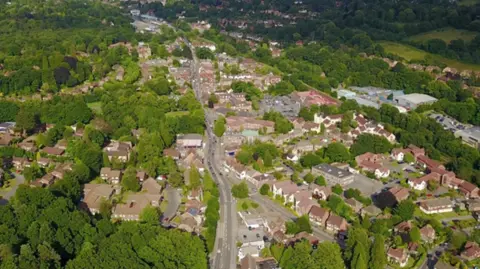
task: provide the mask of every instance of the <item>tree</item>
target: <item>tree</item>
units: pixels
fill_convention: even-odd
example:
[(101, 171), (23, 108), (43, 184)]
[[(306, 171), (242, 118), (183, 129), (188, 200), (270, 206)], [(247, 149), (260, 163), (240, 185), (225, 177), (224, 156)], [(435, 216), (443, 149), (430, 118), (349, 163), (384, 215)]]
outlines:
[[(323, 269), (331, 269), (346, 268), (344, 263), (339, 245), (333, 242), (329, 242), (325, 241), (317, 245), (317, 250), (313, 252), (312, 256), (315, 262), (316, 268)], [(370, 267), (373, 268), (384, 268), (382, 267)]]
[(342, 143), (335, 142), (330, 144), (329, 144), (325, 150), (324, 155), (324, 157), (328, 158), (332, 162), (345, 162), (350, 160), (350, 154), (348, 150)]
[(137, 178), (136, 177), (136, 172), (135, 168), (131, 167), (127, 168), (122, 177), (121, 182), (122, 187), (126, 190), (135, 192), (140, 190), (140, 185)]
[(313, 182), (314, 181), (314, 177), (312, 173), (307, 173), (304, 177), (304, 181), (309, 184)]
[(140, 220), (148, 224), (155, 225), (159, 224), (160, 218), (160, 213), (158, 208), (156, 207), (150, 206), (146, 206), (142, 211), (140, 216)]
[(88, 140), (94, 144), (98, 145), (98, 146), (102, 147), (105, 142), (105, 136), (101, 131), (94, 129), (89, 129), (91, 128), (87, 129), (86, 136)]
[(429, 191), (433, 191), (437, 189), (439, 185), (439, 183), (437, 181), (433, 180), (429, 180), (427, 183), (427, 188)]
[(227, 120), (223, 117), (220, 117), (215, 121), (214, 126), (214, 132), (217, 137), (222, 137), (226, 130), (226, 125), (225, 127), (226, 121)]
[(376, 234), (374, 240), (370, 253), (370, 259), (369, 268), (384, 268), (387, 264), (387, 260), (385, 250), (385, 239), (382, 235)]
[(341, 195), (343, 193), (343, 189), (339, 184), (335, 184), (337, 185), (332, 186), (332, 192), (337, 193), (335, 194)]
[(266, 151), (264, 155), (263, 162), (266, 167), (272, 167), (273, 163), (273, 159), (271, 153), (268, 151)]
[(452, 233), (449, 239), (449, 241), (452, 245), (452, 248), (458, 250), (462, 249), (465, 244), (467, 241), (467, 236), (464, 232), (458, 231), (460, 232), (456, 232)]
[(399, 203), (394, 210), (394, 213), (399, 216), (401, 217), (401, 219), (405, 221), (410, 220), (413, 218), (414, 212), (416, 207), (414, 203), (408, 200), (404, 200)]
[(270, 188), (268, 184), (263, 184), (260, 189), (260, 194), (263, 195), (268, 195), (268, 194), (270, 190)]
[(38, 117), (33, 111), (26, 109), (22, 107), (18, 113), (15, 119), (16, 119), (16, 127), (26, 132), (30, 132), (31, 131), (37, 126), (38, 122)]
[(232, 190), (231, 191), (233, 196), (240, 199), (247, 198), (249, 195), (249, 191), (247, 183), (245, 183), (244, 181), (240, 183), (232, 186)]
[(201, 185), (201, 178), (200, 174), (198, 170), (195, 166), (193, 166), (190, 168), (189, 179), (189, 188), (193, 190), (199, 188)]
[(326, 181), (324, 177), (320, 175), (321, 176), (318, 176), (315, 180), (315, 184), (319, 185), (320, 186), (325, 186), (327, 185)]
[(403, 157), (404, 162), (409, 163), (413, 163), (415, 161), (414, 157), (410, 152), (406, 152), (404, 155), (404, 159)]
[(414, 227), (410, 230), (409, 235), (409, 237), (412, 242), (419, 242), (421, 238), (420, 229), (418, 227)]

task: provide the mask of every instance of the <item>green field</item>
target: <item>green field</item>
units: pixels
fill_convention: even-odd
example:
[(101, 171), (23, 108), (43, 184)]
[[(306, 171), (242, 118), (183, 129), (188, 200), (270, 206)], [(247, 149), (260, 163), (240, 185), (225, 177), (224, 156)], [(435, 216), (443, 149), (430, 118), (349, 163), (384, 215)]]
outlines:
[(407, 40), (419, 42), (423, 42), (432, 39), (440, 39), (444, 41), (448, 44), (452, 40), (458, 39), (462, 39), (466, 41), (470, 41), (478, 35), (479, 33), (471, 31), (466, 30), (462, 30), (451, 28), (444, 28), (436, 30), (427, 32), (410, 37)]
[(448, 66), (456, 69), (461, 71), (464, 70), (469, 70), (480, 71), (480, 65), (471, 64), (463, 63), (459, 61), (451, 59), (446, 58), (441, 56), (429, 53), (411, 46), (393, 42), (387, 41), (382, 41), (378, 44), (382, 45), (386, 52), (390, 53), (395, 54), (409, 61), (414, 60), (423, 60), (427, 57), (433, 60), (441, 62)]
[(101, 103), (102, 102), (93, 102), (91, 103), (87, 103), (87, 106), (94, 111), (94, 113), (98, 114), (102, 114)]
[(189, 111), (177, 111), (173, 112), (169, 112), (165, 114), (165, 116), (170, 117), (176, 117), (186, 115), (190, 114), (189, 113)]

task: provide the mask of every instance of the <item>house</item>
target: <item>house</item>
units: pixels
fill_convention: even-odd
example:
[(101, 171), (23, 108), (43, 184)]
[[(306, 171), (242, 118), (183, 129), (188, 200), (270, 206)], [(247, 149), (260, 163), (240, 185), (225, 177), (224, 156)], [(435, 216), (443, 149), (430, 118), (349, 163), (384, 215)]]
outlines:
[(263, 120), (259, 120), (252, 117), (235, 116), (231, 116), (226, 119), (226, 126), (228, 131), (233, 132), (241, 132), (246, 130), (255, 131), (261, 131), (267, 134), (273, 132), (275, 124), (273, 121)]
[(83, 191), (83, 198), (81, 201), (81, 206), (88, 210), (92, 214), (94, 215), (100, 212), (100, 208), (102, 203), (109, 200), (115, 191), (114, 187), (108, 184), (85, 184)]
[(37, 146), (36, 148), (34, 141), (30, 140), (28, 142), (26, 138), (25, 140), (18, 144), (18, 146), (22, 149), (26, 151), (33, 152), (35, 152), (37, 150)]
[(104, 153), (105, 151), (110, 162), (114, 159), (116, 159), (119, 161), (123, 163), (127, 162), (130, 158), (130, 154), (132, 149), (132, 143), (130, 142), (125, 142), (121, 141), (111, 140), (109, 144), (104, 148)]
[(284, 198), (285, 199), (285, 203), (291, 202), (292, 204), (294, 201), (293, 193), (294, 194), (300, 191), (299, 187), (296, 184), (289, 180), (285, 180), (287, 181), (282, 181), (274, 182), (272, 185), (272, 191), (274, 196), (280, 196)]
[(387, 253), (387, 257), (390, 262), (394, 262), (399, 264), (400, 267), (405, 267), (408, 262), (409, 257), (407, 252), (405, 249), (401, 248), (394, 248), (390, 247)]
[(48, 155), (56, 156), (60, 156), (64, 154), (65, 151), (63, 149), (52, 147), (46, 147), (42, 149), (42, 152), (46, 153)]
[(123, 173), (119, 170), (112, 170), (111, 168), (107, 167), (102, 167), (100, 171), (100, 177), (104, 180), (108, 182), (110, 184), (119, 184), (121, 180), (122, 174)]
[(181, 149), (196, 148), (203, 148), (203, 136), (199, 134), (181, 134), (177, 135), (177, 141), (176, 139), (177, 148)]
[(435, 231), (431, 225), (428, 224), (426, 225), (420, 229), (421, 239), (426, 242), (431, 243), (435, 240), (436, 233), (435, 232)]
[(439, 213), (452, 212), (453, 210), (453, 204), (451, 199), (447, 197), (443, 198), (442, 198), (427, 200), (425, 200), (419, 203), (419, 207), (424, 213), (429, 214), (435, 214)]
[(466, 208), (471, 212), (475, 212), (480, 211), (480, 199), (476, 199), (472, 200), (467, 200), (466, 203)]
[(203, 191), (201, 187), (194, 189), (190, 191), (189, 192), (187, 196), (188, 199), (191, 200), (199, 200), (199, 201), (203, 200)]
[(411, 188), (422, 191), (423, 190), (428, 186), (428, 182), (432, 181), (437, 183), (440, 184), (441, 175), (435, 172), (433, 172), (419, 178), (409, 179), (408, 182)]
[(347, 221), (343, 218), (332, 213), (331, 213), (326, 222), (326, 227), (327, 231), (329, 231), (335, 233), (343, 232), (347, 230), (348, 225)]
[(360, 163), (358, 163), (358, 165), (362, 170), (367, 171), (374, 174), (376, 178), (385, 178), (389, 176), (390, 175), (390, 171), (388, 168), (384, 167), (379, 163), (372, 162), (368, 161), (364, 161)]
[(419, 155), (416, 160), (417, 164), (418, 165), (424, 169), (433, 169), (438, 168), (445, 169), (445, 168), (442, 164), (437, 161), (431, 159), (424, 155)]
[(56, 178), (50, 173), (46, 174), (42, 177), (32, 182), (30, 185), (34, 187), (48, 187), (54, 184)]
[(143, 182), (146, 178), (147, 180), (147, 175), (145, 171), (137, 171), (136, 174), (136, 179), (141, 182)]
[(141, 191), (145, 193), (152, 194), (160, 194), (162, 191), (162, 186), (158, 184), (156, 180), (150, 177), (150, 178), (147, 179), (143, 181)]
[(338, 184), (342, 186), (348, 185), (354, 181), (354, 176), (351, 172), (341, 169), (340, 169), (329, 164), (321, 164), (314, 166), (312, 169), (312, 173), (315, 175), (322, 175), (330, 185), (334, 185)]
[(203, 217), (195, 213), (191, 214), (192, 210), (189, 211), (191, 212), (187, 212), (183, 213), (180, 217), (180, 223), (178, 226), (178, 228), (187, 232), (192, 233), (197, 233), (197, 234), (201, 232), (201, 226), (203, 222)]
[(348, 198), (350, 199), (345, 200), (345, 203), (351, 208), (352, 208), (355, 213), (359, 213), (363, 206), (363, 204), (362, 203), (358, 201), (353, 198)]
[(37, 162), (38, 165), (44, 168), (48, 167), (50, 163), (50, 160), (47, 158), (42, 158), (42, 157), (38, 159)]
[(224, 168), (228, 170), (229, 171), (233, 171), (238, 178), (241, 179), (245, 179), (246, 177), (246, 167), (238, 162), (236, 160), (234, 157), (227, 157), (225, 160), (224, 164)]
[(175, 149), (171, 148), (167, 149), (164, 149), (163, 154), (166, 157), (170, 157), (174, 160), (176, 160), (180, 159), (180, 152)]
[(271, 174), (266, 174), (258, 173), (257, 171), (253, 177), (249, 177), (247, 172), (247, 177), (246, 179), (248, 180), (256, 186), (256, 188), (260, 188), (263, 184), (265, 184), (270, 181), (274, 180), (276, 178)]
[(68, 141), (64, 139), (62, 139), (58, 141), (57, 142), (54, 147), (57, 148), (61, 149), (66, 150), (66, 149), (68, 145)]
[(464, 250), (461, 254), (461, 257), (468, 261), (472, 261), (472, 260), (480, 258), (480, 248), (478, 244), (470, 241), (465, 244)]
[(294, 210), (300, 215), (305, 215), (309, 212), (311, 207), (314, 205), (319, 204), (313, 201), (312, 200), (312, 195), (310, 191), (304, 190), (299, 191), (293, 194), (294, 198)]
[(382, 191), (381, 193), (377, 195), (376, 203), (379, 208), (393, 207), (398, 203), (408, 198), (409, 194), (409, 190), (405, 188), (401, 187), (393, 187), (386, 191)]
[(320, 186), (316, 184), (313, 183), (309, 185), (309, 190), (311, 191), (313, 199), (323, 200), (327, 200), (328, 198), (331, 194), (331, 189), (328, 187), (324, 186)]
[(275, 269), (277, 268), (277, 264), (276, 260), (272, 257), (262, 258), (264, 257), (253, 257), (252, 255), (246, 254), (243, 259), (240, 260), (240, 269)]
[(23, 170), (26, 167), (30, 167), (31, 163), (27, 158), (21, 157), (13, 157), (12, 160), (12, 164), (18, 172), (19, 171)]
[(330, 214), (329, 210), (322, 208), (317, 205), (315, 205), (311, 207), (309, 212), (308, 214), (311, 222), (323, 227), (326, 225), (326, 222)]
[(366, 153), (359, 155), (355, 157), (355, 161), (359, 164), (364, 162), (367, 161), (373, 163), (377, 163), (384, 159), (384, 157), (380, 154), (375, 154), (370, 152), (366, 152)]
[(394, 231), (397, 233), (409, 233), (413, 226), (411, 221), (404, 221), (398, 224), (394, 227)]
[(379, 208), (374, 205), (370, 205), (370, 206), (365, 207), (360, 210), (360, 214), (363, 216), (367, 216), (366, 215), (375, 217), (381, 214), (382, 212)]
[(390, 156), (392, 160), (394, 160), (398, 162), (403, 162), (405, 155), (406, 151), (400, 148), (396, 148), (392, 149)]
[(65, 173), (73, 170), (72, 163), (68, 162), (66, 163), (60, 164), (56, 166), (54, 170), (51, 172), (53, 176), (54, 176), (58, 179), (63, 179)]
[(129, 195), (126, 199), (125, 203), (116, 205), (113, 211), (112, 218), (116, 219), (120, 219), (126, 221), (136, 221), (140, 220), (140, 215), (145, 207), (151, 206), (158, 207), (160, 203), (161, 198), (161, 194), (151, 194), (141, 192), (143, 193), (138, 193)]
[(308, 140), (301, 140), (292, 147), (292, 151), (294, 154), (301, 155), (301, 154), (314, 151), (315, 149), (314, 145)]
[(299, 158), (300, 157), (296, 154), (292, 152), (291, 152), (286, 155), (286, 159), (293, 162), (298, 162)]
[(464, 181), (458, 186), (458, 190), (464, 194), (466, 198), (470, 199), (474, 198), (478, 198), (480, 197), (480, 193), (479, 188), (475, 185), (469, 182), (465, 181)]

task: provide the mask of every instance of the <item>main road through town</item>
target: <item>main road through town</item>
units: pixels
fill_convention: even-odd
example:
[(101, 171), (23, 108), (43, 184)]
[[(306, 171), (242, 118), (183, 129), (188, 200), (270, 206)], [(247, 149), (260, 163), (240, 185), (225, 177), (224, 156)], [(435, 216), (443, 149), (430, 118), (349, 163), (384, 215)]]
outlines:
[[(207, 142), (205, 148), (205, 161), (214, 181), (218, 184), (220, 199), (220, 219), (217, 225), (217, 231), (215, 243), (210, 259), (211, 263), (211, 268), (216, 269), (232, 269), (236, 268), (236, 258), (237, 254), (236, 239), (237, 224), (236, 211), (236, 205), (231, 193), (231, 187), (229, 181), (222, 177), (222, 173), (214, 162), (218, 140), (214, 134), (212, 128), (215, 119), (206, 109), (205, 114), (205, 121), (207, 133)], [(200, 66), (198, 58), (196, 56), (195, 49), (187, 39), (184, 39), (185, 43), (188, 45), (192, 52), (193, 62), (193, 71), (192, 86), (198, 100), (203, 104), (202, 98), (202, 92), (199, 71)]]

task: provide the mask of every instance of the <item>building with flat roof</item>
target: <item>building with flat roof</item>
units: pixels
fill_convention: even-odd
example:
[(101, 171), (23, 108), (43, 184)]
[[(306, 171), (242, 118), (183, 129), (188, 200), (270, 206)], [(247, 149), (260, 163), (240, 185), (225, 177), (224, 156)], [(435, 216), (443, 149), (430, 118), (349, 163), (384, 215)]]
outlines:
[(352, 183), (354, 179), (354, 175), (350, 172), (346, 170), (338, 168), (329, 164), (320, 164), (316, 166), (315, 165), (312, 169), (312, 174), (322, 175), (330, 185), (334, 185), (338, 184), (342, 186), (348, 185), (348, 184)]
[(394, 104), (399, 105), (410, 109), (414, 109), (419, 106), (425, 104), (431, 104), (436, 103), (437, 99), (431, 96), (425, 94), (413, 93), (412, 94), (408, 94), (394, 97)]
[(455, 137), (458, 137), (462, 139), (463, 143), (464, 143), (473, 147), (477, 149), (480, 149), (480, 127), (476, 126), (471, 128), (463, 130), (458, 130), (454, 133)]

